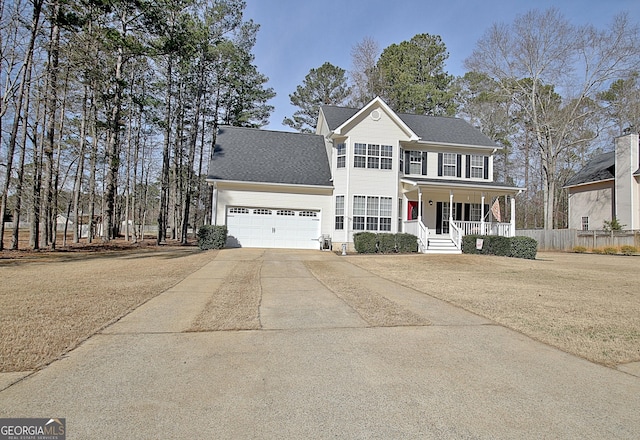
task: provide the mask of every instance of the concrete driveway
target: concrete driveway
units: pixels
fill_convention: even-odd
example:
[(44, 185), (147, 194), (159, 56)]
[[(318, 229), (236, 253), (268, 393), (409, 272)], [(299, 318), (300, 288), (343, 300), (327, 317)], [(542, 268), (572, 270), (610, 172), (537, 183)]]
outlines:
[[(640, 378), (591, 363), (549, 347), (451, 305), (390, 282), (349, 263), (350, 258), (322, 252), (245, 249), (220, 251), (211, 263), (92, 338), (64, 358), (0, 392), (0, 417), (66, 417), (68, 439), (369, 439), (523, 439), (635, 439), (640, 438)], [(188, 331), (234, 273), (250, 261), (259, 266), (259, 317), (259, 329), (198, 332)], [(335, 282), (326, 282), (335, 273)]]

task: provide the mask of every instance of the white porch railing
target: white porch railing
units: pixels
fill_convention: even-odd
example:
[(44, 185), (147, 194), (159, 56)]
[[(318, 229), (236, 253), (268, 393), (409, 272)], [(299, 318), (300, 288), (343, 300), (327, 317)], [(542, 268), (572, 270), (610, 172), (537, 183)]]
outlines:
[(454, 223), (457, 228), (461, 231), (463, 235), (494, 235), (507, 237), (511, 236), (511, 223), (496, 223), (486, 222), (464, 221), (455, 221)]
[(418, 240), (419, 251), (422, 252), (427, 249), (428, 245), (429, 229), (421, 222), (423, 221), (415, 220), (404, 221), (404, 232), (410, 234), (417, 236)]
[(462, 242), (463, 232), (456, 223), (457, 222), (451, 222), (450, 220), (450, 224), (449, 233), (450, 238), (456, 247), (457, 249), (461, 249), (462, 245)]

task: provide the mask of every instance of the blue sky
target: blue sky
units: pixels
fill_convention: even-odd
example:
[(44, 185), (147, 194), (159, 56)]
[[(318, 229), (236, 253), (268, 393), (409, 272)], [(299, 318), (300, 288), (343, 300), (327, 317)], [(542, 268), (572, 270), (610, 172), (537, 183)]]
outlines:
[(420, 33), (440, 35), (450, 54), (445, 69), (456, 76), (465, 74), (464, 61), (472, 52), (478, 40), (493, 23), (510, 23), (518, 16), (534, 8), (542, 10), (555, 6), (570, 20), (576, 24), (592, 24), (603, 30), (617, 14), (626, 10), (636, 22), (640, 20), (640, 0), (535, 0), (486, 0), (482, 1), (444, 0), (437, 1), (425, 0), (322, 0), (318, 1), (300, 0), (247, 0), (245, 18), (254, 20), (260, 27), (254, 53), (259, 71), (269, 77), (268, 85), (278, 94), (269, 104), (276, 106), (267, 129), (292, 131), (281, 124), (284, 118), (292, 115), (296, 108), (290, 104), (289, 96), (302, 81), (312, 68), (317, 68), (327, 61), (348, 71), (351, 69), (351, 48), (368, 36), (377, 41), (381, 50), (392, 44), (408, 40)]

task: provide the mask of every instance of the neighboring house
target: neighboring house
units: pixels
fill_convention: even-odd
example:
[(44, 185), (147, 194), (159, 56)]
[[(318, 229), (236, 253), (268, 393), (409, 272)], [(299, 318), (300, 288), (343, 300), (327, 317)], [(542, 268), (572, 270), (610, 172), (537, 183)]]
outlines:
[(565, 186), (568, 190), (569, 208), (569, 229), (594, 230), (603, 229), (604, 221), (612, 221), (614, 217), (626, 229), (635, 230), (640, 229), (640, 144), (638, 134), (628, 134), (615, 139), (615, 151), (602, 154), (594, 158), (589, 162), (573, 177), (569, 180)]
[[(330, 241), (337, 250), (344, 243), (352, 247), (354, 233), (362, 231), (397, 233), (406, 232), (418, 236), (421, 252), (460, 252), (461, 236), (472, 233), (515, 236), (515, 197), (522, 189), (493, 181), (493, 157), (499, 147), (479, 131), (460, 119), (394, 113), (379, 97), (361, 109), (326, 106), (321, 108), (315, 135), (221, 126), (210, 164), (208, 181), (213, 187), (213, 224), (228, 225), (230, 246), (302, 248), (316, 249)], [(493, 222), (490, 206), (498, 196), (510, 196), (511, 223)]]

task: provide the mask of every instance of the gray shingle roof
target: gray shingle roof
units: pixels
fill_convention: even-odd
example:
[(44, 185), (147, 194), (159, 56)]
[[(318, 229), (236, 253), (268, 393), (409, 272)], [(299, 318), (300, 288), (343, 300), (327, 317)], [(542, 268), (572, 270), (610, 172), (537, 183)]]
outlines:
[(593, 158), (565, 184), (566, 187), (616, 178), (615, 177), (615, 152), (604, 153)]
[(208, 179), (215, 180), (241, 181), (319, 186), (332, 186), (330, 169), (323, 137), (318, 135), (271, 131), (257, 129), (222, 126), (219, 130), (213, 156), (209, 164)]
[[(465, 121), (457, 118), (407, 114), (399, 113), (396, 115), (423, 141), (427, 142), (442, 143), (464, 145), (474, 145), (486, 147), (500, 148), (491, 139)], [(329, 128), (333, 131), (357, 113), (359, 109), (330, 106), (323, 106), (322, 109)]]

